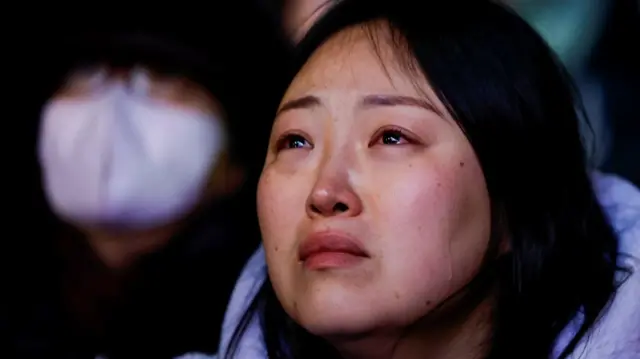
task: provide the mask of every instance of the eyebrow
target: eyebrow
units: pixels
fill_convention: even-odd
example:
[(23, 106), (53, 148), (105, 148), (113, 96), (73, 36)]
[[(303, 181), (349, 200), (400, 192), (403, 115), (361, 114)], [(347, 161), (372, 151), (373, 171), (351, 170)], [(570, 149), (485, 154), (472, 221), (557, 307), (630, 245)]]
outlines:
[(296, 109), (306, 109), (314, 107), (320, 105), (321, 102), (319, 98), (315, 96), (305, 96), (285, 102), (278, 110), (276, 116), (277, 116), (284, 112)]
[[(363, 98), (361, 102), (361, 106), (366, 108), (371, 107), (379, 107), (406, 106), (422, 108), (442, 116), (444, 115), (436, 107), (426, 100), (408, 96), (394, 95), (368, 95)], [(318, 97), (310, 95), (294, 99), (286, 102), (281, 106), (276, 115), (277, 116), (284, 112), (296, 109), (309, 109), (320, 105), (321, 101)]]
[(425, 100), (413, 97), (408, 96), (392, 95), (371, 95), (364, 97), (362, 102), (363, 106), (367, 107), (388, 106), (402, 106), (419, 107), (435, 113), (442, 116), (442, 113), (434, 105), (429, 102)]

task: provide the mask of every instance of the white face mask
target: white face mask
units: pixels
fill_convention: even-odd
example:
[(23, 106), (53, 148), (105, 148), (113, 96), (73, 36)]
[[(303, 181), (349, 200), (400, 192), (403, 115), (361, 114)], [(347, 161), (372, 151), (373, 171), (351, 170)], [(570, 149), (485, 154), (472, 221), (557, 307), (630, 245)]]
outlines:
[(43, 110), (39, 146), (39, 158), (43, 172), (45, 192), (53, 209), (60, 217), (75, 223), (103, 226), (142, 228), (166, 224), (186, 214), (196, 206), (206, 186), (209, 174), (225, 145), (224, 127), (220, 119), (206, 113), (183, 108), (147, 97), (148, 79), (142, 72), (134, 75), (133, 86), (115, 82), (106, 83), (89, 96), (81, 99), (56, 99), (48, 103)]

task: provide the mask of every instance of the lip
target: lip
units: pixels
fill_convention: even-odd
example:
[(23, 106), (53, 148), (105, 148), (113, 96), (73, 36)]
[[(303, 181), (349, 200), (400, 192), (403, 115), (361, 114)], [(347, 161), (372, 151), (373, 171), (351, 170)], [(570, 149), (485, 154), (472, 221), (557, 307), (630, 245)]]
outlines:
[(343, 267), (354, 265), (362, 260), (370, 257), (364, 248), (357, 239), (343, 232), (337, 231), (314, 232), (306, 238), (302, 243), (299, 249), (299, 260), (309, 269), (323, 269)]

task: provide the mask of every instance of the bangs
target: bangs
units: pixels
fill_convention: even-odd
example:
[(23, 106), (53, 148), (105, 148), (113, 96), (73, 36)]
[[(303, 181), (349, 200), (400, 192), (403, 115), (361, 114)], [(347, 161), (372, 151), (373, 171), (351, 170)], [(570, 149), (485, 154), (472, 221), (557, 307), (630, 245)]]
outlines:
[[(425, 85), (430, 86), (428, 79), (428, 75), (422, 69), (417, 59), (413, 48), (402, 30), (386, 19), (373, 20), (359, 25), (370, 43), (387, 77), (393, 82), (392, 76), (389, 71), (389, 66), (393, 66), (394, 69), (404, 74), (418, 92), (427, 100), (432, 101), (429, 95), (425, 89)], [(446, 100), (443, 96), (438, 95), (440, 101), (448, 107)]]

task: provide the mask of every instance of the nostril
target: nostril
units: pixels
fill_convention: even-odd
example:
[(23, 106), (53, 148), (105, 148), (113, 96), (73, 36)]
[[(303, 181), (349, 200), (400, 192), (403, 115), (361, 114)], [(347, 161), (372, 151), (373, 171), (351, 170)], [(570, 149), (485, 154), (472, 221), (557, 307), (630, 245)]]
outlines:
[(322, 212), (317, 206), (312, 204), (310, 207), (312, 212), (316, 213), (320, 213)]
[(349, 209), (347, 205), (341, 202), (337, 202), (333, 207), (334, 214), (335, 213), (342, 213), (348, 211), (348, 209)]

